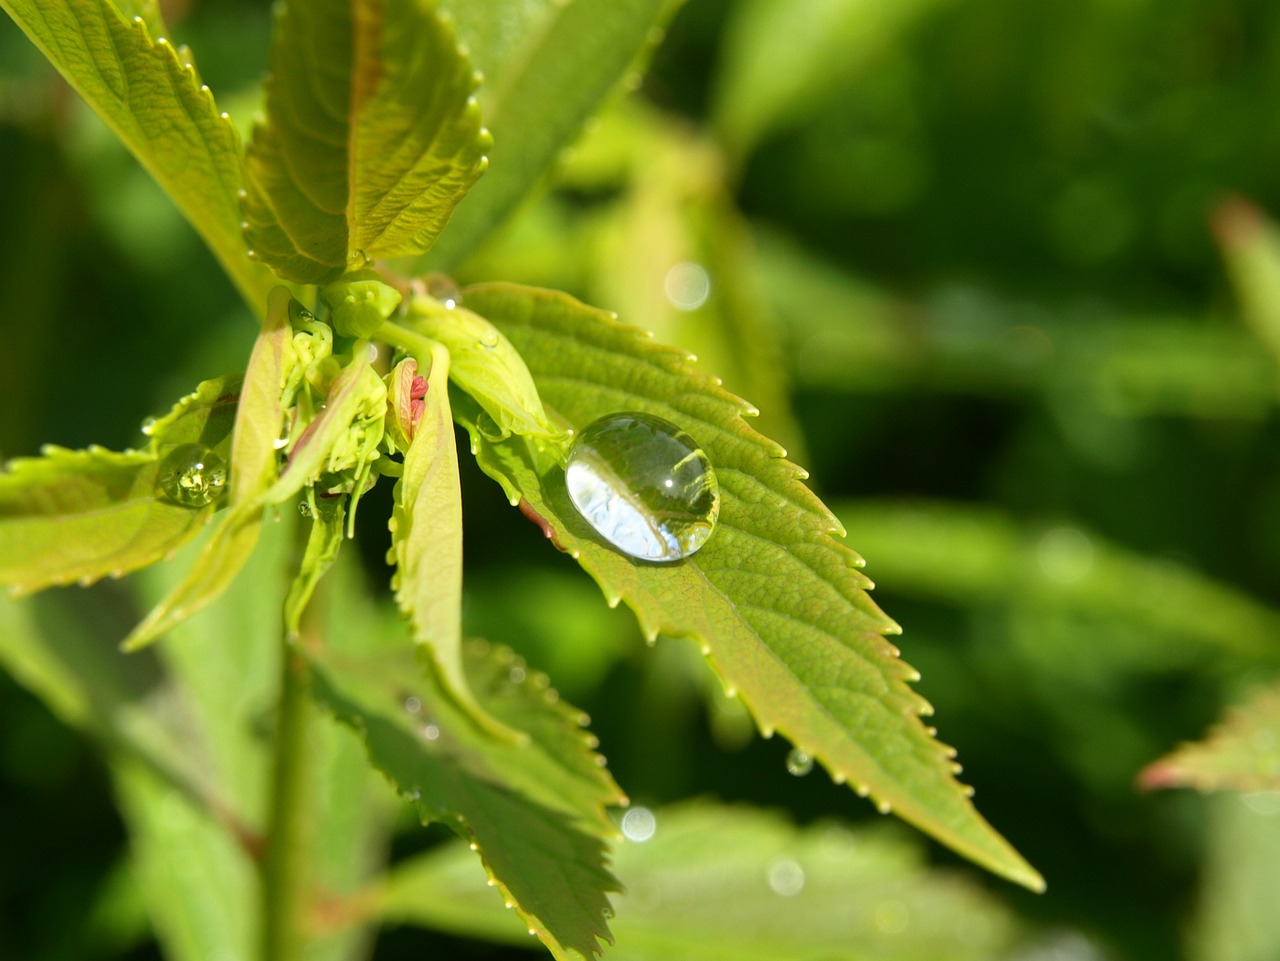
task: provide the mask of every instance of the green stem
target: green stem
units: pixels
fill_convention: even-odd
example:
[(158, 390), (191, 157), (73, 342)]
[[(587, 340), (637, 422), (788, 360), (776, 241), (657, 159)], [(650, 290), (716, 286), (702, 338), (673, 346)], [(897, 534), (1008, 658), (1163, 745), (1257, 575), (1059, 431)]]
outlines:
[(419, 333), (394, 322), (388, 322), (383, 324), (373, 336), (373, 339), (381, 341), (391, 346), (404, 350), (422, 364), (432, 356), (431, 349), (436, 342)]
[(311, 707), (306, 687), (306, 662), (289, 643), (283, 644), (281, 682), (265, 855), (262, 864), (263, 915), (262, 924), (261, 961), (301, 961), (304, 947), (303, 922), (306, 908), (305, 859), (309, 848), (307, 798), (307, 744)]

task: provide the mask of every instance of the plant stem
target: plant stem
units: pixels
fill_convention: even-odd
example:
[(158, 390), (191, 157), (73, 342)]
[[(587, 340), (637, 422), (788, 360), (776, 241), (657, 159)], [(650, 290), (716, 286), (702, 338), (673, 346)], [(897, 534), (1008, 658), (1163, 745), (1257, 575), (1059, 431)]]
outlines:
[(303, 920), (306, 904), (304, 857), (309, 849), (307, 798), (307, 738), (312, 710), (306, 688), (306, 662), (287, 641), (283, 644), (280, 694), (265, 855), (262, 864), (263, 916), (262, 921), (261, 961), (301, 961), (303, 954)]

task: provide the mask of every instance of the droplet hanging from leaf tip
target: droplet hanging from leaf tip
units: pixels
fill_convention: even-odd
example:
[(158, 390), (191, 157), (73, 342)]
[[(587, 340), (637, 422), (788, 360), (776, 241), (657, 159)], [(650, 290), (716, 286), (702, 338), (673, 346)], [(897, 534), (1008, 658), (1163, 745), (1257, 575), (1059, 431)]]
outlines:
[(789, 774), (798, 777), (805, 776), (811, 772), (814, 765), (814, 759), (810, 754), (798, 748), (793, 748), (788, 754), (786, 760), (786, 768)]

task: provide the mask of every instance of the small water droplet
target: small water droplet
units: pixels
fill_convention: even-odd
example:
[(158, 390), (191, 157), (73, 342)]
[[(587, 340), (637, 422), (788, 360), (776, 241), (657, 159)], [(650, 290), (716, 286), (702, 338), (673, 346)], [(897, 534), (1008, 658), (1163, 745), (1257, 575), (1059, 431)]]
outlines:
[(601, 536), (620, 551), (638, 559), (663, 562), (683, 559), (703, 546), (714, 529), (719, 513), (718, 483), (709, 460), (693, 439), (676, 425), (651, 414), (624, 412), (604, 416), (586, 427), (571, 446), (566, 465), (565, 483), (574, 506)]
[(355, 270), (367, 267), (373, 261), (363, 249), (355, 249), (347, 254), (347, 265), (349, 270)]
[(788, 754), (786, 760), (786, 769), (791, 775), (799, 777), (807, 775), (813, 770), (814, 760), (810, 754), (798, 748), (793, 748)]
[(154, 417), (147, 417), (142, 423), (141, 430), (144, 435), (151, 436), (154, 430), (158, 420)]
[(511, 683), (516, 684), (520, 684), (524, 682), (526, 678), (526, 672), (524, 668), (520, 666), (513, 666), (508, 673), (508, 678)]
[(669, 270), (664, 280), (664, 292), (671, 305), (682, 311), (693, 311), (702, 306), (708, 299), (711, 287), (709, 274), (701, 265), (691, 262), (682, 262), (675, 265)]
[(499, 338), (496, 332), (488, 332), (482, 339), (477, 342), (477, 346), (481, 349), (488, 351), (496, 349), (499, 344)]
[(227, 467), (225, 461), (210, 449), (197, 444), (186, 444), (175, 447), (167, 453), (161, 462), (158, 477), (159, 492), (166, 498), (182, 506), (196, 508), (205, 507), (217, 500), (223, 492), (227, 481)]
[(656, 833), (656, 818), (650, 809), (643, 807), (633, 807), (626, 812), (621, 821), (621, 829), (624, 835), (628, 840), (638, 843), (644, 843), (651, 839)]
[(420, 699), (415, 696), (410, 696), (405, 699), (403, 706), (406, 712), (412, 714), (416, 714), (420, 712), (422, 704)]
[(420, 728), (420, 733), (423, 739), (429, 741), (436, 741), (440, 736), (440, 728), (434, 724), (425, 724)]
[(767, 874), (767, 879), (769, 886), (774, 893), (783, 897), (794, 897), (802, 891), (806, 882), (806, 876), (804, 870), (798, 862), (790, 858), (784, 858), (773, 863), (769, 868)]
[(442, 273), (431, 273), (425, 279), (425, 283), (428, 294), (441, 303), (448, 309), (453, 309), (462, 303), (463, 298), (459, 288), (452, 278)]
[(307, 501), (303, 501), (298, 504), (298, 511), (301, 516), (305, 518), (309, 518), (313, 516), (313, 512), (310, 505)]

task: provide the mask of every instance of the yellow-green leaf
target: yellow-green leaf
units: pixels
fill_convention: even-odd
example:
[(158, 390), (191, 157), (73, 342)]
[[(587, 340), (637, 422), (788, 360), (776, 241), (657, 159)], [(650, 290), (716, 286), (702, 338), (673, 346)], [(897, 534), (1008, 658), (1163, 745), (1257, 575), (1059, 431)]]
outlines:
[(350, 266), (362, 267), (369, 259), (422, 253), (430, 247), (459, 201), (484, 170), (490, 141), (472, 94), (479, 80), (448, 22), (428, 0), (325, 0), (281, 5), (271, 57), (266, 123), (257, 129), (247, 157), (245, 212), (248, 241), (256, 256), (286, 279), (315, 284), (332, 281)]
[(244, 177), (240, 139), (228, 115), (219, 112), (210, 89), (201, 83), (187, 50), (177, 48), (165, 37), (152, 34), (161, 19), (151, 5), (128, 4), (141, 12), (130, 20), (109, 0), (0, 0), (2, 6), (68, 81), (157, 180), (214, 253), (250, 305), (259, 310), (272, 280), (268, 272), (248, 259), (241, 232), (237, 195)]
[(667, 419), (689, 432), (711, 459), (720, 482), (720, 525), (700, 552), (676, 564), (646, 564), (607, 547), (569, 502), (562, 471), (519, 438), (494, 443), (474, 430), (476, 409), (459, 404), (455, 413), (470, 427), (480, 467), (503, 484), (514, 504), (523, 498), (564, 548), (596, 579), (610, 602), (624, 601), (634, 610), (647, 637), (664, 634), (694, 638), (729, 690), (742, 698), (764, 733), (781, 732), (832, 774), (978, 863), (1034, 890), (1044, 881), (974, 809), (967, 789), (954, 779), (954, 751), (936, 741), (919, 716), (932, 710), (908, 685), (919, 677), (883, 635), (899, 630), (870, 599), (858, 556), (839, 540), (840, 524), (802, 482), (805, 473), (743, 419), (750, 408), (691, 367), (688, 357), (565, 295), (498, 283), (464, 290), (467, 305), (502, 330), (524, 357), (547, 407), (579, 429), (601, 415), (621, 410), (643, 411)]

